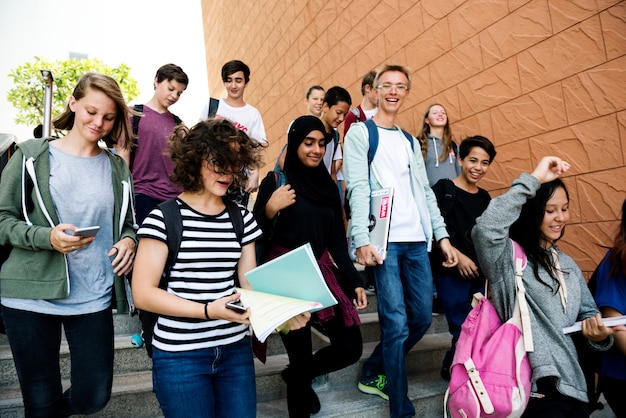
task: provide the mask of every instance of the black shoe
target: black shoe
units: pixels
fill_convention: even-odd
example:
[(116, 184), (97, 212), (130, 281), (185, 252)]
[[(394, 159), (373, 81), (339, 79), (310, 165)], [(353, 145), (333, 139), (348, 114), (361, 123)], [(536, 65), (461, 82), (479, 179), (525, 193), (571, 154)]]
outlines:
[[(310, 410), (311, 414), (317, 414), (321, 409), (321, 405), (318, 397), (314, 390), (313, 390), (311, 386), (310, 391), (310, 399), (311, 403), (310, 406)], [(289, 376), (289, 371), (288, 367), (281, 371), (281, 377), (284, 382), (288, 384)]]
[(320, 401), (314, 390), (311, 387), (311, 396), (310, 394), (311, 403), (310, 408), (311, 414), (316, 414), (320, 411), (321, 407)]
[(443, 379), (449, 382), (451, 379), (450, 371), (448, 367), (442, 367), (440, 371), (440, 374)]

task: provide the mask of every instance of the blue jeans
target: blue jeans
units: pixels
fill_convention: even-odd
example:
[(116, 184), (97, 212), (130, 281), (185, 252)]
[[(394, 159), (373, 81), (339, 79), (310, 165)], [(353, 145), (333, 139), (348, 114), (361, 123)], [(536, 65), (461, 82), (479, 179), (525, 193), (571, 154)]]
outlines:
[(153, 388), (165, 417), (195, 418), (222, 417), (256, 418), (256, 397), (254, 364), (250, 338), (246, 337), (242, 340), (229, 345), (184, 352), (168, 352), (153, 348)]
[(387, 378), (391, 418), (410, 417), (415, 416), (415, 410), (407, 395), (408, 387), (405, 359), (406, 355), (423, 336), (432, 323), (432, 294), (433, 290), (432, 277), (426, 243), (389, 243), (387, 257), (383, 264), (374, 268), (379, 319), (381, 331), (381, 341), (376, 347), (370, 358), (363, 365), (362, 378), (374, 377), (379, 374), (385, 374)]
[[(47, 315), (3, 307), (2, 314), (20, 383), (26, 417), (65, 417), (76, 414), (93, 414), (106, 406), (111, 394), (113, 370), (113, 329), (112, 312), (108, 309), (92, 314), (69, 316)], [(62, 326), (64, 328), (70, 351), (71, 369), (71, 387), (63, 393), (59, 360)]]
[(471, 303), (473, 294), (477, 292), (484, 293), (484, 277), (482, 282), (474, 280), (465, 280), (457, 276), (447, 275), (434, 277), (434, 281), (437, 291), (437, 295), (445, 313), (449, 331), (452, 336), (451, 347), (446, 354), (443, 363), (443, 368), (449, 368), (452, 362), (454, 356), (456, 343), (460, 335), (462, 325), (472, 308)]

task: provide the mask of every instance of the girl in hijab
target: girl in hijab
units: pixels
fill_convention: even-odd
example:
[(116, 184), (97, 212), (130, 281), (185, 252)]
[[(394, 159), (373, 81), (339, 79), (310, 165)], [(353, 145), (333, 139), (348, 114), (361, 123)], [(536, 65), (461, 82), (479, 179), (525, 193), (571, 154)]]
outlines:
[(290, 365), (281, 374), (287, 385), (287, 398), (290, 417), (308, 417), (320, 409), (319, 401), (311, 386), (312, 378), (344, 368), (358, 361), (362, 353), (362, 339), (359, 327), (360, 323), (357, 311), (366, 308), (367, 300), (362, 282), (348, 254), (341, 204), (334, 183), (322, 162), (325, 151), (325, 127), (319, 118), (307, 115), (297, 118), (289, 128), (287, 152), (284, 167), (288, 184), (277, 188), (274, 172), (270, 172), (261, 184), (253, 212), (268, 241), (268, 253), (263, 261), (275, 258), (306, 243), (310, 243), (327, 285), (338, 301), (338, 305), (316, 312), (311, 319), (313, 326), (321, 326), (330, 340), (330, 345), (312, 353), (311, 322), (304, 328), (281, 335), (289, 357)]

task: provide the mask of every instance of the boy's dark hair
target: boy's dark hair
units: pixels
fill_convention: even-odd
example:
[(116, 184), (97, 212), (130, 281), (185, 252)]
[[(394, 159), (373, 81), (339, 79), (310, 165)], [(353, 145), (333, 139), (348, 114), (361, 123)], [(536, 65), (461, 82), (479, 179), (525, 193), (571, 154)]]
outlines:
[(307, 90), (305, 96), (306, 99), (310, 99), (309, 98), (311, 94), (314, 90), (318, 90), (324, 92), (325, 92), (324, 88), (322, 86), (318, 85), (311, 85)]
[(156, 75), (156, 79), (159, 83), (165, 80), (171, 80), (173, 79), (182, 84), (188, 87), (189, 80), (187, 75), (180, 66), (175, 65), (170, 63), (162, 66), (157, 70)]
[(174, 182), (181, 185), (185, 191), (196, 192), (203, 188), (201, 169), (204, 161), (211, 159), (214, 167), (220, 170), (234, 172), (234, 182), (232, 186), (236, 188), (246, 184), (247, 178), (245, 173), (247, 168), (258, 168), (261, 164), (261, 154), (257, 151), (260, 144), (238, 129), (230, 121), (219, 118), (210, 118), (198, 123), (190, 129), (181, 124), (176, 127), (168, 139), (170, 150), (170, 157), (174, 165), (170, 178)]
[(459, 158), (463, 159), (470, 153), (472, 148), (479, 147), (483, 149), (489, 156), (489, 162), (492, 163), (496, 155), (496, 151), (494, 146), (492, 142), (487, 138), (479, 135), (469, 137), (465, 138), (461, 143), (459, 147)]
[[(563, 181), (559, 178), (552, 181), (542, 184), (533, 198), (529, 199), (522, 207), (520, 215), (510, 228), (509, 233), (510, 238), (518, 242), (522, 247), (532, 265), (535, 278), (541, 283), (550, 288), (557, 294), (560, 283), (557, 278), (557, 272), (549, 252), (541, 246), (543, 238), (541, 234), (540, 227), (544, 219), (546, 204), (554, 194), (558, 188), (562, 188), (566, 195), (567, 200), (569, 203), (569, 194)], [(539, 267), (544, 268), (552, 279), (555, 285), (554, 288), (548, 283), (541, 279), (539, 275)], [(561, 232), (561, 238), (565, 229), (564, 227)]]
[(231, 60), (223, 65), (221, 71), (222, 81), (226, 82), (228, 77), (233, 74), (240, 71), (244, 72), (244, 79), (247, 84), (250, 78), (250, 69), (246, 64), (239, 60)]
[(361, 92), (364, 97), (366, 93), (365, 89), (365, 86), (369, 85), (371, 88), (375, 88), (374, 83), (376, 77), (376, 73), (375, 71), (371, 71), (364, 75), (362, 79), (361, 86)]
[(327, 91), (324, 97), (323, 103), (325, 103), (330, 107), (334, 106), (340, 102), (345, 102), (349, 105), (352, 105), (351, 97), (347, 90), (341, 87), (337, 86), (333, 86)]

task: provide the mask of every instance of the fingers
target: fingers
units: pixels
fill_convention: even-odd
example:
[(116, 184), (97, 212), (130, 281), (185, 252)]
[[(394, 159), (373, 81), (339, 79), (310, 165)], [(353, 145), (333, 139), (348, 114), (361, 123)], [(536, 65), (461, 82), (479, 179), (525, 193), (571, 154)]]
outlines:
[(124, 238), (115, 244), (108, 253), (109, 258), (113, 258), (111, 262), (114, 269), (113, 271), (115, 275), (128, 274), (131, 270), (134, 262), (136, 251), (135, 242), (129, 238)]

